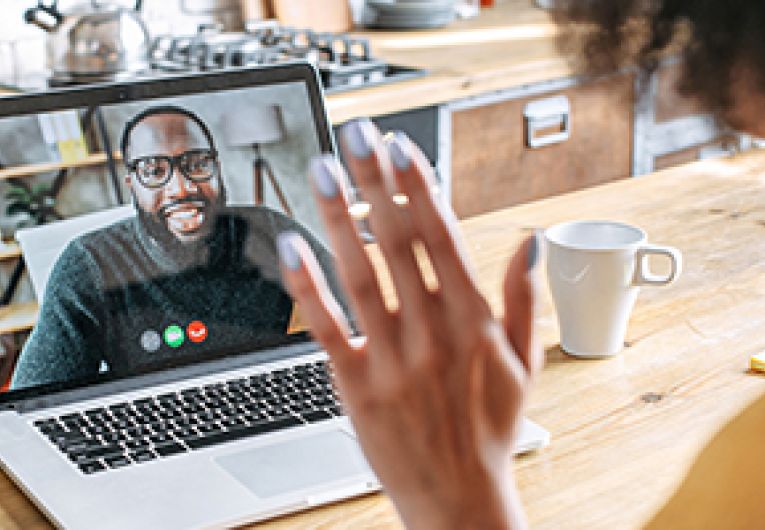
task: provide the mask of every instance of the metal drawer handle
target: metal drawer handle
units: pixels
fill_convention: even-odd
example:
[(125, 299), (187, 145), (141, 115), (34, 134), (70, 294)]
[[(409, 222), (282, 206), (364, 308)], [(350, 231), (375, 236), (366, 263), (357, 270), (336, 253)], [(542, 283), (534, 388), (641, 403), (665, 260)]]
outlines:
[[(530, 102), (526, 104), (523, 111), (526, 130), (526, 144), (532, 148), (537, 148), (566, 141), (570, 136), (570, 104), (567, 96), (560, 95)], [(555, 131), (548, 134), (543, 133), (549, 130)]]

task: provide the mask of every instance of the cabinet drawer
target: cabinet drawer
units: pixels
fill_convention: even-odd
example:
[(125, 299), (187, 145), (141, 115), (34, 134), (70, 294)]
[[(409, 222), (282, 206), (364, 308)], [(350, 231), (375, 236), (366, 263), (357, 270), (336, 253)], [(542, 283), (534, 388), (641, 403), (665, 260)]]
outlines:
[[(631, 166), (633, 81), (632, 76), (623, 75), (591, 82), (564, 90), (527, 98), (515, 99), (452, 112), (451, 153), (452, 201), (457, 216), (462, 218), (628, 176)], [(570, 107), (568, 138), (555, 143), (534, 148), (528, 146), (524, 110), (529, 103), (557, 96), (566, 96)]]

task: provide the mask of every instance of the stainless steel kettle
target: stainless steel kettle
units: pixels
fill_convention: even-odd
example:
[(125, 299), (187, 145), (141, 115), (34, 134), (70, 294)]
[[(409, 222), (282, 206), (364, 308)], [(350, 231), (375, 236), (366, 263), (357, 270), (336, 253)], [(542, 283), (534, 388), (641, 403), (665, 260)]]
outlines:
[(79, 79), (90, 80), (104, 80), (116, 78), (123, 74), (132, 74), (148, 68), (151, 42), (148, 31), (140, 16), (142, 0), (137, 0), (133, 8), (103, 3), (98, 0), (83, 4), (64, 14), (58, 10), (57, 0), (47, 3), (43, 0), (38, 0), (38, 5), (26, 11), (24, 17), (26, 22), (36, 25), (49, 33), (47, 44), (47, 64), (56, 79), (75, 82)]

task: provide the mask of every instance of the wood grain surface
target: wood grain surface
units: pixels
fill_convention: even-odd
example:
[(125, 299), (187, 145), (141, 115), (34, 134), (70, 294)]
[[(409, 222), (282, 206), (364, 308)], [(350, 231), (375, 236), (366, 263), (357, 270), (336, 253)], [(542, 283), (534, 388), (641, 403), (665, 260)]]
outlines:
[(335, 125), (359, 116), (378, 116), (415, 108), (429, 106), (511, 87), (515, 87), (563, 78), (572, 75), (571, 67), (557, 52), (554, 42), (556, 28), (545, 10), (534, 7), (530, 0), (499, 0), (495, 7), (483, 10), (479, 18), (457, 21), (442, 29), (432, 30), (359, 32), (358, 35), (369, 38), (374, 55), (390, 63), (427, 69), (427, 77), (327, 96), (328, 115)]
[[(765, 152), (755, 152), (729, 160), (705, 161), (648, 176), (616, 182), (465, 220), (461, 226), (471, 255), (477, 267), (480, 286), (497, 312), (501, 306), (500, 285), (506, 262), (521, 238), (534, 229), (577, 218), (605, 218), (637, 224), (646, 230), (651, 242), (676, 246), (683, 252), (686, 267), (676, 285), (642, 290), (630, 322), (625, 350), (614, 358), (582, 361), (564, 355), (557, 345), (557, 327), (544, 277), (540, 283), (541, 299), (537, 324), (547, 351), (547, 365), (539, 377), (527, 414), (552, 432), (552, 444), (546, 449), (517, 460), (517, 476), (533, 529), (638, 529), (678, 484), (695, 455), (717, 429), (765, 390), (765, 377), (747, 373), (749, 355), (765, 349), (765, 190)], [(400, 527), (390, 502), (379, 493), (252, 526), (261, 529), (384, 529)], [(42, 515), (5, 476), (0, 476), (0, 528), (49, 528)]]

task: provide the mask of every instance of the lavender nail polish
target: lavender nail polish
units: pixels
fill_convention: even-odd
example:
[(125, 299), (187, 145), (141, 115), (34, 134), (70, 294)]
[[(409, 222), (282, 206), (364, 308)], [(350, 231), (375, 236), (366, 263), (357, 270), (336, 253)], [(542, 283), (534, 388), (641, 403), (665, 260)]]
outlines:
[(300, 236), (295, 232), (282, 232), (277, 236), (276, 243), (277, 249), (281, 260), (288, 269), (295, 270), (300, 269), (301, 263), (301, 258), (297, 250), (295, 243)]
[(393, 163), (398, 170), (405, 171), (411, 166), (411, 142), (404, 132), (396, 131), (389, 145), (389, 152)]
[(335, 171), (337, 166), (337, 162), (332, 155), (324, 155), (312, 159), (310, 166), (310, 172), (313, 181), (320, 194), (326, 198), (333, 198), (337, 196), (339, 188)]
[(367, 119), (364, 118), (351, 121), (342, 128), (342, 132), (345, 143), (353, 156), (360, 159), (365, 159), (371, 156), (373, 150), (372, 135), (372, 123)]

